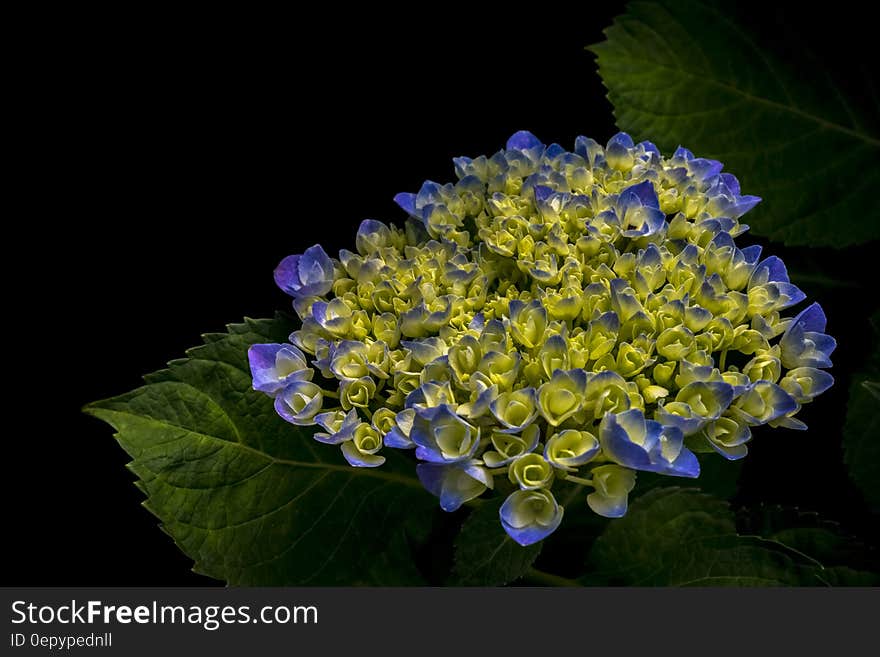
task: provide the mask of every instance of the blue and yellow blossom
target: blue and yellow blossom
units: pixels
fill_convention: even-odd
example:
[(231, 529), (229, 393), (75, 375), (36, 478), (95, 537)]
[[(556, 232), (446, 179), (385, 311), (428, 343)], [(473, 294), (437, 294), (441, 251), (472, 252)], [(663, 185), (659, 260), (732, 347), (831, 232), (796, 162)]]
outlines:
[(508, 433), (494, 432), (491, 437), (491, 444), (482, 455), (483, 462), (490, 468), (496, 468), (508, 465), (519, 457), (533, 452), (540, 439), (540, 430), (537, 424), (533, 422), (520, 436)]
[(343, 455), (350, 464), (355, 467), (378, 467), (385, 463), (385, 457), (377, 454), (383, 445), (382, 438), (374, 427), (366, 423), (360, 423), (354, 430), (351, 440), (346, 441), (341, 444), (341, 450)]
[(361, 422), (354, 408), (347, 413), (341, 410), (337, 409), (338, 410), (317, 414), (314, 418), (315, 423), (326, 431), (313, 433), (313, 437), (320, 442), (331, 444), (339, 444), (352, 439), (355, 429)]
[(748, 451), (746, 444), (751, 438), (751, 432), (747, 423), (737, 420), (732, 417), (726, 416), (717, 419), (709, 423), (702, 428), (700, 433), (706, 440), (710, 447), (729, 460), (735, 460), (745, 457)]
[(532, 424), (538, 413), (537, 394), (534, 388), (525, 388), (511, 392), (502, 392), (490, 404), (490, 410), (498, 422), (506, 428), (500, 429), (500, 433), (519, 433)]
[(579, 411), (583, 407), (587, 386), (587, 374), (583, 369), (565, 370), (556, 370), (549, 381), (541, 385), (538, 391), (538, 406), (540, 413), (550, 426), (556, 427)]
[(249, 362), (253, 378), (253, 389), (273, 395), (281, 390), (289, 383), (296, 380), (311, 381), (315, 371), (308, 365), (305, 355), (296, 346), (273, 343), (252, 345), (248, 351)]
[(407, 408), (400, 411), (395, 415), (393, 425), (383, 436), (383, 441), (386, 446), (399, 449), (409, 449), (415, 447), (415, 443), (410, 439), (410, 435), (415, 417), (415, 409), (411, 408)]
[(818, 303), (798, 310), (805, 298), (778, 257), (736, 243), (749, 227), (740, 220), (761, 199), (741, 193), (739, 181), (717, 161), (698, 157), (681, 147), (667, 158), (650, 142), (637, 143), (621, 132), (604, 145), (579, 136), (571, 153), (520, 130), (492, 157), (454, 158), (456, 183), (425, 182), (416, 193), (400, 193), (394, 199), (408, 217), (402, 228), (369, 218), (361, 223), (350, 249), (331, 257), (319, 244), (283, 259), (274, 273), (276, 284), (291, 297), (301, 324), (285, 343), (251, 345), (248, 355), (254, 388), (273, 398), (277, 413), (294, 426), (315, 427), (314, 440), (338, 446), (354, 468), (385, 465), (382, 449), (408, 450), (422, 484), (450, 512), (500, 484), (510, 494), (500, 509), (500, 524), (522, 546), (544, 539), (558, 527), (564, 515), (552, 492), (561, 485), (585, 487), (580, 502), (609, 519), (624, 516), (638, 471), (697, 478), (700, 465), (692, 451), (714, 451), (730, 461), (747, 456), (747, 444), (771, 428), (805, 429), (798, 412), (834, 384), (828, 371), (836, 342), (826, 331), (827, 318)]
[(588, 462), (598, 453), (600, 448), (599, 441), (593, 433), (583, 430), (568, 429), (554, 434), (548, 439), (543, 453), (544, 459), (555, 467), (568, 471), (574, 471)]
[(625, 515), (628, 507), (628, 496), (636, 484), (636, 474), (634, 470), (612, 464), (598, 466), (591, 470), (591, 485), (595, 491), (587, 495), (586, 500), (589, 507), (599, 515), (610, 518), (618, 518)]
[(461, 505), (481, 495), (488, 489), (493, 487), (494, 479), (487, 469), (475, 462), (446, 465), (431, 463), (420, 463), (416, 466), (417, 476), (426, 489), (438, 498), (442, 509), (449, 512), (457, 510)]
[(798, 405), (794, 398), (778, 385), (768, 381), (759, 381), (752, 384), (736, 401), (729, 410), (733, 417), (744, 419), (747, 424), (754, 425), (765, 424), (798, 409)]
[(836, 342), (834, 338), (824, 333), (827, 321), (824, 312), (818, 303), (814, 303), (796, 316), (790, 323), (779, 341), (781, 361), (785, 367), (793, 369), (801, 367), (826, 368), (831, 366), (830, 356), (836, 347)]
[(416, 446), (416, 455), (420, 460), (436, 463), (455, 463), (471, 459), (479, 445), (480, 429), (469, 424), (452, 410), (450, 406), (444, 404), (440, 406), (418, 409), (416, 411), (409, 437)]
[(323, 390), (313, 382), (296, 380), (287, 385), (275, 398), (275, 410), (281, 417), (292, 424), (306, 426), (315, 424), (315, 417), (321, 410), (323, 402)]
[(499, 513), (502, 525), (507, 533), (520, 545), (525, 546), (538, 542), (553, 532), (561, 523), (564, 511), (563, 507), (559, 506), (551, 492), (545, 489), (528, 489), (515, 491), (504, 502)]
[(512, 461), (509, 467), (509, 478), (511, 482), (517, 484), (522, 490), (534, 490), (550, 487), (554, 476), (554, 469), (544, 458), (541, 454), (533, 452), (521, 456)]
[(620, 465), (633, 469), (657, 472), (664, 474), (694, 478), (699, 476), (699, 464), (694, 454), (683, 445), (684, 434), (678, 427), (665, 425), (652, 420), (646, 420), (642, 411), (637, 408), (619, 413), (607, 413), (603, 418), (599, 428), (600, 440), (603, 452), (606, 456)]
[(306, 249), (302, 255), (292, 255), (285, 258), (275, 270), (274, 275), (277, 285), (285, 292), (293, 297), (314, 296), (324, 296), (331, 290), (335, 274), (334, 264), (328, 255), (319, 244)]

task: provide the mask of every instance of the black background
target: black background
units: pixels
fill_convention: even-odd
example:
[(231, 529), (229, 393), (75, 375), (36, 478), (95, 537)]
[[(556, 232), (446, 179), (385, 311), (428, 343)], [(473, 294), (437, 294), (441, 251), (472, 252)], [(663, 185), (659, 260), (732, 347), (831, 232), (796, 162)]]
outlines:
[[(320, 241), (330, 253), (352, 245), (356, 226), (363, 217), (400, 221), (404, 217), (391, 200), (398, 191), (417, 191), (423, 179), (450, 180), (452, 156), (492, 154), (515, 129), (530, 129), (545, 141), (571, 146), (579, 133), (604, 141), (615, 132), (611, 110), (586, 45), (597, 41), (623, 3), (542, 4), (523, 12), (482, 13), (467, 5), (439, 7), (427, 15), (356, 13), (328, 6), (314, 20), (292, 15), (231, 14), (42, 17), (31, 26), (35, 41), (21, 65), (35, 65), (24, 100), (33, 115), (17, 129), (28, 145), (18, 171), (29, 184), (18, 216), (26, 237), (5, 240), (7, 284), (17, 312), (6, 320), (11, 334), (7, 381), (19, 391), (6, 408), (4, 487), (8, 487), (4, 522), (6, 585), (150, 585), (205, 584), (147, 511), (107, 426), (78, 412), (82, 404), (129, 390), (208, 333), (246, 316), (265, 317), (290, 303), (273, 285), (272, 270), (280, 259)], [(859, 364), (869, 341), (866, 321), (853, 319), (852, 304), (866, 305), (865, 290), (802, 286), (824, 304), (840, 346), (834, 363), (839, 384), (804, 415), (813, 428), (808, 434), (780, 431), (759, 435), (748, 457), (737, 503), (780, 502), (821, 510), (862, 535), (874, 529), (859, 495), (845, 476), (839, 445), (849, 375)], [(771, 41), (777, 30), (825, 40), (844, 87), (861, 85), (848, 63), (866, 59), (871, 47), (869, 28), (843, 14), (806, 17), (800, 9), (756, 9), (751, 19)], [(860, 286), (870, 272), (865, 252), (818, 254)], [(797, 255), (773, 244), (771, 253)]]

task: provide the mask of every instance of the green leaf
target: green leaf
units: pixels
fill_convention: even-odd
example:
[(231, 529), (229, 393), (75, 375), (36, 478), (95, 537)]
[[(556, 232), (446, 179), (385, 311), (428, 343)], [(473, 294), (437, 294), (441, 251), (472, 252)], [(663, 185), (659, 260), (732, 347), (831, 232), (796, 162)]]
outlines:
[(816, 513), (775, 505), (761, 505), (756, 508), (742, 510), (737, 517), (740, 532), (755, 534), (782, 544), (822, 564), (824, 568), (816, 574), (826, 583), (833, 586), (874, 586), (880, 584), (880, 563), (877, 552), (853, 537), (846, 534), (837, 523), (824, 519)]
[(400, 454), (391, 454), (385, 468), (352, 469), (335, 449), (314, 442), (309, 431), (287, 424), (274, 413), (271, 398), (252, 390), (246, 351), (250, 344), (285, 340), (293, 326), (280, 317), (230, 326), (228, 334), (206, 336), (204, 345), (190, 350), (186, 359), (171, 362), (168, 369), (147, 377), (147, 385), (121, 396), (91, 404), (83, 410), (111, 424), (122, 447), (133, 459), (129, 467), (139, 478), (138, 486), (148, 496), (144, 505), (161, 520), (163, 528), (195, 563), (195, 571), (237, 585), (422, 584), (407, 548), (406, 522), (428, 517), (433, 501), (413, 475), (413, 465)]
[(816, 565), (795, 552), (778, 543), (751, 536), (727, 535), (702, 539), (693, 545), (683, 546), (680, 560), (671, 560), (669, 571), (659, 578), (659, 584), (670, 586), (728, 586), (745, 587), (768, 586), (822, 586), (826, 584), (816, 573)]
[(597, 539), (590, 556), (595, 572), (584, 579), (585, 583), (620, 584), (650, 586), (728, 586), (823, 585), (815, 573), (821, 566), (809, 558), (776, 542), (753, 536), (741, 536), (736, 533), (733, 515), (726, 503), (693, 489), (667, 488), (653, 490), (633, 502), (626, 516), (611, 523), (605, 533)]
[(875, 330), (873, 349), (868, 361), (866, 370), (854, 376), (850, 389), (847, 416), (843, 431), (844, 460), (848, 467), (850, 476), (862, 492), (871, 508), (880, 513), (880, 417), (877, 412), (878, 402), (880, 398), (880, 313), (876, 313), (871, 320)]
[(649, 582), (667, 567), (666, 558), (681, 545), (704, 537), (736, 533), (733, 516), (727, 504), (695, 489), (671, 487), (653, 489), (633, 501), (625, 517), (611, 522), (604, 533), (596, 540), (591, 553), (591, 560), (608, 579), (630, 583)]
[(880, 143), (874, 118), (877, 107), (861, 108), (863, 101), (847, 95), (824, 69), (821, 57), (796, 48), (802, 70), (795, 70), (765, 49), (735, 17), (736, 9), (722, 10), (714, 3), (696, 0), (661, 0), (657, 2), (632, 2), (605, 32), (607, 40), (589, 48), (597, 55), (599, 72), (609, 92), (618, 126), (638, 139), (651, 139), (667, 153), (681, 143), (699, 156), (719, 159), (741, 180), (744, 193), (760, 195), (765, 200), (746, 217), (754, 232), (791, 245), (826, 245), (840, 247), (880, 238), (880, 198), (875, 191), (880, 184)]
[(462, 529), (455, 542), (454, 564), (451, 583), (458, 585), (481, 586), (495, 586), (507, 584), (525, 575), (540, 553), (543, 541), (524, 547), (512, 540), (502, 528), (499, 518), (499, 511), (504, 498), (498, 497), (487, 500), (471, 513), (463, 524)]

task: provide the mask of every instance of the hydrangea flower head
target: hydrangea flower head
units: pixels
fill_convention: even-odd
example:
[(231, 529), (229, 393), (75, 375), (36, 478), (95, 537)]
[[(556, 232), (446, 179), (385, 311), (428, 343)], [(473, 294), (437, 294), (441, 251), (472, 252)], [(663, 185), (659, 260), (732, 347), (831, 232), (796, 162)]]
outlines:
[(701, 473), (694, 451), (716, 451), (728, 460), (744, 458), (756, 425), (805, 429), (796, 413), (834, 383), (827, 371), (836, 341), (825, 333), (826, 318), (818, 303), (796, 310), (805, 297), (776, 256), (761, 259), (761, 248), (734, 243), (749, 228), (739, 219), (761, 199), (741, 194), (739, 182), (716, 161), (697, 157), (683, 147), (667, 158), (650, 142), (637, 143), (621, 132), (603, 147), (589, 138), (577, 137), (573, 153), (521, 130), (495, 155), (454, 159), (456, 183), (425, 182), (418, 192), (397, 194), (395, 200), (408, 216), (405, 229), (370, 219), (360, 224), (353, 251), (343, 250), (333, 259), (318, 245), (284, 259), (274, 273), (278, 286), (290, 295), (302, 323), (286, 344), (253, 344), (249, 353), (254, 388), (273, 397), (278, 414), (293, 425), (316, 426), (315, 440), (337, 446), (352, 467), (383, 466), (382, 449), (411, 450), (420, 482), (451, 512), (495, 486), (511, 491), (500, 509), (500, 525), (522, 546), (542, 540), (561, 524), (564, 510), (553, 495), (554, 484), (567, 481), (586, 488), (579, 502), (609, 518), (624, 516), (638, 470), (692, 479)]

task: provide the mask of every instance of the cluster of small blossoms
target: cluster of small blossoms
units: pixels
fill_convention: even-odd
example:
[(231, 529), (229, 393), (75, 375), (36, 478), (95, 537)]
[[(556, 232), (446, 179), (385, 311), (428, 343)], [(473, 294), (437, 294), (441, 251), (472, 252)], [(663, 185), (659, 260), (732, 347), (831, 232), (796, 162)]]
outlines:
[(569, 481), (586, 487), (588, 507), (607, 518), (623, 516), (638, 470), (696, 478), (700, 467), (693, 451), (716, 451), (729, 460), (743, 458), (754, 425), (805, 429), (795, 414), (834, 381), (826, 371), (836, 341), (824, 333), (826, 318), (817, 303), (790, 317), (782, 314), (805, 298), (776, 256), (761, 259), (758, 245), (739, 249), (733, 240), (748, 228), (738, 220), (761, 199), (740, 194), (739, 182), (716, 161), (698, 158), (682, 147), (666, 159), (650, 141), (636, 144), (622, 132), (605, 146), (579, 136), (573, 153), (519, 131), (495, 156), (455, 159), (456, 184), (425, 183), (417, 194), (400, 194), (394, 199), (411, 216), (404, 230), (368, 219), (358, 229), (355, 252), (344, 250), (334, 260), (318, 245), (283, 260), (275, 272), (276, 283), (291, 296), (302, 324), (286, 344), (257, 344), (249, 352), (254, 388), (273, 396), (278, 414), (293, 425), (318, 425), (314, 440), (338, 446), (352, 467), (375, 467), (384, 464), (383, 448), (414, 449), (420, 481), (450, 512), (494, 486), (496, 477), (508, 477), (514, 488), (500, 510), (501, 524), (522, 546), (541, 540), (558, 527), (564, 511), (551, 492), (554, 482)]

